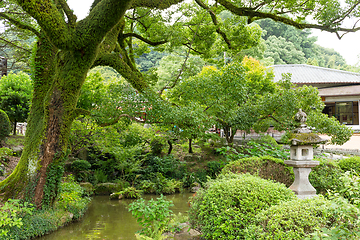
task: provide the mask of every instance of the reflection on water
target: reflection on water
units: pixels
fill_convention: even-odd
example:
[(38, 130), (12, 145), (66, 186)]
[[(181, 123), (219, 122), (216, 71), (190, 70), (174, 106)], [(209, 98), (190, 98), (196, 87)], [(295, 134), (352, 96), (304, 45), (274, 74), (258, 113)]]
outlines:
[[(141, 228), (128, 210), (128, 206), (133, 200), (126, 199), (122, 200), (109, 200), (109, 196), (95, 196), (87, 212), (81, 221), (73, 223), (50, 234), (42, 237), (37, 238), (37, 240), (94, 240), (116, 240), (120, 239), (131, 240), (136, 239), (134, 236), (135, 232)], [(185, 213), (188, 209), (188, 200), (192, 193), (181, 193), (172, 195), (166, 196), (166, 200), (172, 200), (175, 206), (171, 208), (175, 214), (180, 212)], [(160, 196), (148, 195), (144, 195), (145, 200), (146, 199), (156, 198)]]

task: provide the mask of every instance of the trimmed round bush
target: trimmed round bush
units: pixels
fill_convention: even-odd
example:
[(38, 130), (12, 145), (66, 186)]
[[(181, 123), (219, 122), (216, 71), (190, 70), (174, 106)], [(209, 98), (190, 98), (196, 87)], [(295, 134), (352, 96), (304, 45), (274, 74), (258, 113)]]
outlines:
[(338, 162), (339, 166), (344, 172), (353, 170), (360, 174), (360, 157), (358, 156), (353, 156), (353, 157), (342, 159)]
[(342, 175), (343, 172), (336, 162), (326, 159), (315, 159), (321, 162), (320, 163), (320, 164), (312, 169), (309, 175), (309, 180), (312, 185), (316, 190), (318, 195), (319, 194), (326, 194), (328, 189), (329, 190), (334, 190), (342, 186), (342, 184), (339, 180)]
[(264, 156), (260, 157), (254, 157), (244, 158), (231, 162), (224, 167), (222, 171), (223, 174), (231, 172), (234, 173), (246, 173), (255, 174), (265, 179), (274, 180), (278, 182), (283, 183), (287, 186), (289, 186), (294, 182), (294, 177), (293, 168), (286, 165), (282, 159), (275, 158), (270, 156)]
[(9, 119), (7, 114), (2, 110), (0, 108), (0, 140), (4, 140), (10, 134), (11, 130), (11, 123)]
[[(298, 199), (291, 201), (281, 203), (281, 204), (272, 206), (260, 212), (256, 217), (254, 224), (250, 225), (246, 231), (245, 239), (275, 239), (288, 240), (304, 239), (313, 233), (325, 228), (332, 229), (337, 226), (341, 226), (348, 231), (353, 231), (358, 226), (354, 225), (357, 219), (353, 217), (358, 212), (355, 206), (350, 205), (346, 202), (341, 204), (327, 200), (324, 197), (320, 196), (314, 198), (303, 200)], [(330, 238), (334, 240), (339, 238)]]
[(85, 171), (91, 168), (91, 164), (86, 160), (77, 159), (72, 162), (71, 167), (74, 172), (78, 172)]
[(288, 201), (297, 198), (294, 193), (283, 184), (278, 183), (248, 174), (230, 174), (221, 175), (215, 180), (209, 182), (207, 190), (200, 190), (192, 200), (189, 212), (189, 220), (192, 226), (202, 232), (202, 237), (209, 240), (222, 238), (226, 235), (226, 239), (243, 239), (246, 227), (252, 223), (255, 219), (256, 214), (262, 210), (279, 203), (283, 201)]

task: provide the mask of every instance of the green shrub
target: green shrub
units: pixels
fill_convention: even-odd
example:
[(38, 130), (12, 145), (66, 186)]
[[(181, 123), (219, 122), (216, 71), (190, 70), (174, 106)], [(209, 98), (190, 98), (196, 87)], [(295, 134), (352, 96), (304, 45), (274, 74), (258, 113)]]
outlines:
[(106, 183), (108, 181), (108, 177), (105, 172), (100, 169), (96, 169), (94, 172), (95, 183)]
[(185, 169), (185, 166), (179, 161), (180, 160), (173, 157), (175, 156), (169, 155), (168, 155), (161, 157), (149, 155), (146, 159), (143, 164), (143, 169), (141, 172), (143, 176), (144, 179), (148, 179), (153, 173), (160, 173), (166, 177), (179, 179), (183, 177)]
[[(321, 197), (316, 197), (310, 199), (302, 200), (298, 199), (293, 201), (284, 202), (278, 205), (271, 206), (271, 207), (260, 212), (256, 217), (256, 221), (248, 227), (245, 239), (287, 239), (292, 240), (299, 239), (303, 239), (319, 229), (343, 223), (342, 221), (347, 221), (351, 218), (337, 218), (334, 211), (343, 211), (351, 205), (343, 206), (337, 210), (332, 207), (332, 202)], [(353, 206), (353, 210), (352, 214), (356, 214), (356, 210)], [(337, 207), (341, 207), (338, 204)]]
[(206, 166), (207, 168), (207, 175), (208, 175), (212, 178), (214, 178), (220, 173), (222, 169), (225, 165), (225, 163), (217, 161), (209, 161)]
[(340, 168), (345, 172), (345, 171), (349, 171), (353, 170), (360, 174), (360, 157), (358, 156), (353, 156), (353, 157), (341, 159), (338, 164), (339, 164)]
[(316, 190), (318, 195), (319, 194), (326, 194), (328, 190), (333, 190), (337, 188), (341, 187), (341, 183), (339, 180), (342, 174), (342, 170), (341, 169), (336, 163), (336, 162), (326, 159), (315, 159), (321, 162), (320, 163), (320, 164), (312, 169), (309, 176), (309, 180), (312, 185)]
[(94, 187), (91, 183), (87, 182), (81, 182), (83, 183), (79, 183), (82, 188), (83, 188), (84, 192), (84, 193), (86, 196), (90, 196), (94, 194)]
[(77, 159), (73, 161), (71, 165), (71, 169), (75, 174), (77, 182), (78, 181), (87, 181), (88, 179), (89, 172), (87, 171), (91, 168), (91, 164), (88, 161), (79, 159)]
[(135, 201), (129, 205), (129, 211), (131, 211), (132, 215), (136, 218), (138, 223), (143, 227), (139, 232), (145, 236), (152, 237), (160, 231), (160, 232), (164, 231), (170, 219), (172, 212), (169, 207), (173, 206), (172, 202), (166, 200), (162, 195), (156, 200), (150, 199), (147, 204), (143, 198), (139, 199)]
[(18, 240), (33, 239), (31, 238), (42, 236), (57, 229), (62, 226), (69, 222), (73, 219), (70, 213), (63, 210), (55, 209), (49, 209), (45, 210), (34, 211), (32, 215), (26, 214), (22, 219), (23, 225), (20, 227), (13, 226), (10, 230), (7, 237), (1, 238), (0, 239), (5, 240)]
[(192, 227), (198, 229), (202, 232), (202, 236), (206, 239), (218, 239), (226, 236), (227, 239), (243, 239), (246, 227), (254, 221), (256, 214), (260, 211), (273, 205), (278, 204), (282, 201), (288, 201), (296, 198), (295, 194), (283, 184), (277, 183), (248, 174), (231, 174), (221, 175), (215, 180), (209, 182), (207, 190), (200, 190), (194, 198), (193, 198), (189, 212), (189, 219)]
[(140, 184), (140, 188), (145, 191), (145, 193), (167, 194), (172, 194), (176, 192), (180, 192), (180, 191), (183, 187), (183, 183), (180, 181), (174, 179), (170, 179), (165, 177), (160, 173), (159, 172), (155, 174), (151, 174), (150, 180), (143, 180)]
[(152, 182), (149, 180), (143, 180), (140, 184), (140, 188), (146, 193), (152, 194), (155, 193), (157, 188), (156, 183)]
[(6, 158), (13, 155), (13, 150), (5, 147), (1, 147), (3, 148), (0, 148), (0, 162), (7, 162), (8, 160), (8, 158)]
[(161, 153), (165, 145), (164, 144), (162, 139), (160, 138), (154, 138), (150, 143), (151, 151), (153, 155), (159, 156)]
[(269, 156), (264, 156), (260, 157), (252, 157), (240, 159), (236, 161), (231, 162), (224, 167), (222, 171), (223, 174), (231, 172), (234, 173), (248, 173), (257, 175), (265, 179), (274, 180), (278, 182), (283, 183), (287, 186), (289, 186), (293, 183), (294, 175), (292, 167), (285, 165), (283, 160)]
[(78, 172), (85, 171), (91, 168), (91, 164), (87, 161), (85, 160), (77, 159), (72, 162), (71, 167), (74, 172)]
[(341, 196), (337, 194), (330, 194), (329, 198), (331, 202), (325, 210), (325, 214), (329, 223), (326, 226), (311, 234), (313, 236), (305, 239), (307, 240), (312, 239), (316, 240), (321, 239), (360, 239), (360, 220), (359, 222), (360, 211), (359, 207), (349, 203), (349, 201)]
[(339, 187), (329, 192), (330, 196), (337, 195), (339, 195), (345, 198), (352, 204), (354, 204), (360, 207), (360, 177), (358, 173), (353, 171), (349, 171), (344, 173), (340, 176), (338, 180), (341, 184)]
[(32, 205), (27, 203), (28, 202), (22, 203), (18, 200), (9, 199), (1, 208), (0, 206), (0, 239), (1, 239), (5, 238), (8, 234), (12, 226), (13, 227), (21, 227), (23, 224), (22, 217), (26, 214), (31, 215), (34, 208), (33, 209)]
[(250, 140), (250, 141), (246, 143), (246, 147), (244, 150), (244, 154), (251, 156), (270, 156), (278, 158), (285, 160), (289, 158), (289, 151), (284, 149), (273, 140), (274, 141), (269, 141), (267, 137), (265, 141), (259, 140)]
[(9, 119), (7, 114), (2, 110), (0, 108), (0, 141), (5, 139), (10, 134), (11, 130), (11, 123)]
[(72, 175), (66, 176), (68, 177), (63, 178), (63, 182), (60, 185), (60, 189), (55, 206), (60, 209), (71, 212), (74, 216), (75, 220), (81, 217), (84, 213), (87, 208), (87, 206), (90, 202), (90, 198), (87, 197), (83, 197), (84, 193), (84, 189), (77, 183)]
[(138, 190), (134, 187), (128, 187), (123, 190), (119, 192), (124, 198), (131, 199), (135, 199), (140, 198), (142, 194), (142, 190)]

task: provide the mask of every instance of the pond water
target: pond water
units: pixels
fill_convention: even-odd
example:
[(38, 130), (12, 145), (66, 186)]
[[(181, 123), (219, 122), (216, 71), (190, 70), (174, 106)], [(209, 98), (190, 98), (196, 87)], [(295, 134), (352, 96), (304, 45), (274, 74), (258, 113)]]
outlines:
[[(139, 225), (128, 210), (128, 206), (133, 200), (128, 199), (118, 200), (109, 200), (109, 196), (95, 196), (88, 210), (84, 216), (80, 221), (70, 224), (48, 235), (36, 239), (39, 240), (93, 240), (97, 239), (106, 240), (115, 240), (122, 239), (131, 240), (136, 239), (134, 233), (140, 229)], [(174, 214), (180, 213), (184, 213), (189, 210), (188, 202), (189, 198), (194, 193), (189, 193), (180, 193), (166, 196), (166, 200), (172, 200), (175, 205), (171, 208)], [(143, 197), (148, 200), (152, 198), (155, 199), (160, 196), (152, 195), (144, 195)]]

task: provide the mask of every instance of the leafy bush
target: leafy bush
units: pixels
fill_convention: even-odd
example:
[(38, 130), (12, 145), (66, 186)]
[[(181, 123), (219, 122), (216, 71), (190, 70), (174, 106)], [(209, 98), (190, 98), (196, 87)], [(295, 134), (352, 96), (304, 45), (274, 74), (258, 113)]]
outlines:
[(217, 154), (222, 155), (225, 157), (228, 162), (240, 159), (241, 158), (249, 157), (250, 156), (239, 152), (238, 150), (234, 148), (229, 146), (225, 146), (225, 147), (216, 148), (215, 151)]
[(135, 201), (129, 205), (129, 211), (131, 211), (132, 215), (136, 218), (138, 223), (143, 227), (139, 232), (144, 235), (150, 237), (154, 237), (154, 233), (158, 233), (160, 231), (164, 231), (170, 219), (172, 212), (169, 207), (173, 206), (172, 202), (166, 200), (162, 195), (156, 200), (150, 199), (146, 205), (144, 198), (139, 199)]
[(250, 156), (270, 156), (278, 158), (285, 160), (289, 158), (289, 151), (285, 150), (279, 145), (276, 142), (267, 140), (266, 141), (256, 140), (249, 140), (251, 141), (247, 142), (246, 147), (244, 153)]
[(77, 159), (73, 161), (71, 167), (74, 172), (78, 172), (85, 171), (91, 168), (91, 164), (87, 161), (85, 160)]
[(33, 209), (32, 205), (26, 202), (22, 203), (18, 200), (9, 199), (1, 208), (0, 206), (0, 239), (1, 239), (5, 238), (8, 234), (12, 226), (13, 227), (21, 227), (23, 224), (22, 218), (24, 214), (26, 214), (31, 215), (34, 208)]
[(237, 173), (248, 173), (257, 175), (265, 179), (274, 180), (278, 182), (283, 183), (287, 186), (289, 186), (293, 183), (294, 177), (292, 168), (286, 165), (283, 160), (268, 156), (264, 156), (260, 157), (252, 157), (240, 159), (236, 161), (231, 162), (223, 168), (222, 173), (230, 173), (228, 172)]
[(155, 193), (157, 188), (156, 183), (152, 182), (149, 180), (143, 180), (140, 184), (140, 188), (146, 193), (152, 194)]
[(165, 177), (160, 173), (159, 172), (151, 175), (150, 180), (143, 180), (140, 184), (140, 188), (144, 190), (146, 194), (147, 193), (166, 194), (172, 194), (176, 192), (180, 192), (183, 186), (183, 182), (174, 179), (170, 179)]
[(72, 162), (71, 167), (72, 170), (75, 174), (77, 182), (78, 181), (87, 181), (88, 179), (89, 172), (87, 171), (91, 168), (91, 164), (87, 161), (85, 160), (77, 159)]
[(0, 239), (5, 240), (10, 240), (31, 239), (40, 236), (44, 235), (59, 228), (72, 220), (71, 214), (63, 210), (55, 209), (48, 209), (42, 210), (34, 211), (32, 215), (28, 214), (24, 215), (22, 219), (23, 224), (21, 227), (13, 226), (10, 230), (7, 237), (0, 238)]
[(354, 204), (360, 207), (360, 177), (358, 173), (354, 171), (350, 172), (349, 171), (344, 173), (339, 177), (338, 181), (342, 182), (341, 183), (341, 186), (329, 192), (330, 196), (337, 195), (339, 195), (345, 198), (352, 204)]
[(87, 206), (90, 202), (90, 198), (86, 197), (83, 197), (84, 193), (84, 189), (77, 183), (72, 175), (63, 178), (63, 182), (60, 185), (60, 189), (58, 197), (55, 205), (57, 208), (65, 210), (71, 212), (74, 216), (75, 220), (81, 217), (87, 208)]
[(141, 197), (142, 193), (142, 190), (138, 190), (134, 187), (128, 187), (123, 190), (119, 192), (124, 198), (132, 199), (136, 199)]
[(339, 182), (339, 178), (341, 177), (342, 173), (342, 171), (338, 165), (333, 161), (325, 159), (315, 159), (321, 162), (320, 163), (320, 164), (312, 169), (309, 176), (309, 180), (312, 185), (316, 190), (318, 194), (326, 194), (328, 190), (333, 190), (337, 188), (341, 187), (341, 182)]
[(353, 156), (353, 157), (341, 159), (338, 164), (339, 164), (340, 168), (345, 172), (345, 171), (349, 171), (353, 170), (360, 174), (360, 157), (358, 156)]
[(97, 183), (106, 183), (108, 180), (108, 178), (105, 172), (100, 169), (98, 169), (94, 171), (94, 176), (96, 184)]
[[(342, 206), (337, 205), (337, 207), (342, 207), (337, 210), (333, 208), (333, 204), (332, 202), (321, 197), (317, 197), (304, 200), (297, 199), (293, 201), (284, 202), (278, 205), (275, 205), (263, 210), (256, 216), (256, 220), (247, 230), (246, 239), (287, 239), (291, 240), (298, 239), (303, 239), (310, 236), (310, 234), (324, 227), (328, 228), (334, 225), (342, 224), (350, 220), (352, 214), (356, 214), (357, 211), (353, 207), (351, 214), (343, 218), (337, 218), (335, 211), (343, 211), (351, 205), (346, 204)], [(351, 224), (355, 223), (353, 220)]]
[(171, 155), (168, 155), (161, 157), (149, 155), (145, 160), (143, 164), (143, 170), (139, 172), (143, 174), (143, 179), (149, 179), (153, 173), (160, 173), (165, 177), (181, 179), (183, 177), (185, 170), (185, 165)]
[(5, 139), (10, 134), (11, 130), (11, 123), (8, 116), (4, 111), (0, 109), (0, 141)]
[(217, 174), (219, 174), (224, 166), (225, 166), (225, 163), (217, 161), (209, 161), (206, 166), (207, 168), (207, 173), (211, 178), (215, 178)]
[(218, 239), (225, 236), (228, 239), (240, 239), (244, 237), (246, 227), (254, 221), (256, 214), (260, 211), (283, 201), (288, 201), (296, 198), (295, 194), (283, 184), (277, 183), (248, 174), (231, 174), (220, 175), (216, 180), (210, 181), (206, 190), (199, 191), (192, 201), (189, 213), (189, 219), (193, 228), (197, 228), (202, 232), (202, 236), (206, 239)]
[(160, 155), (164, 147), (164, 144), (162, 139), (160, 138), (156, 138), (154, 139), (150, 142), (151, 150), (152, 154), (158, 156)]
[(305, 239), (312, 239), (316, 240), (321, 239), (360, 239), (360, 220), (359, 222), (360, 211), (359, 207), (352, 204), (349, 204), (348, 200), (337, 194), (330, 194), (329, 198), (331, 201), (327, 208), (325, 210), (325, 214), (329, 223), (326, 226), (311, 234), (313, 236)]
[(13, 154), (13, 150), (5, 147), (1, 147), (3, 148), (0, 148), (0, 162), (7, 162), (8, 160), (7, 158), (8, 156), (12, 156)]

